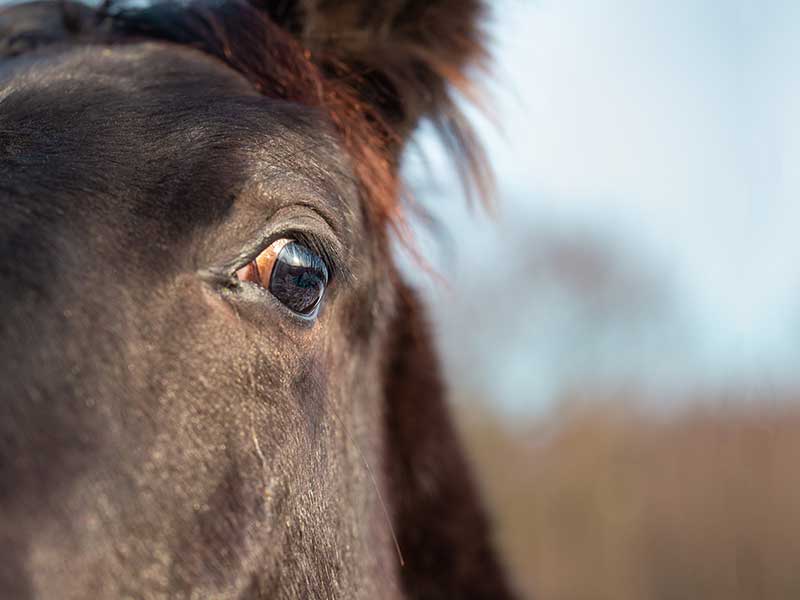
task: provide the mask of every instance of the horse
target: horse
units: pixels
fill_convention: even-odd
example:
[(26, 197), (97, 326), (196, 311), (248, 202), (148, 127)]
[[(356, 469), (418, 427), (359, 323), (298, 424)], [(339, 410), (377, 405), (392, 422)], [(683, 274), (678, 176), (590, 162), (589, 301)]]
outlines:
[(478, 154), (452, 95), (486, 59), (481, 0), (391, 0), (378, 4), (361, 0), (161, 0), (91, 6), (68, 0), (42, 0), (0, 8), (0, 521), (0, 587), (4, 598), (238, 598), (510, 598), (514, 594), (492, 540), (491, 525), (447, 407), (446, 391), (424, 306), (395, 263), (393, 243), (406, 235), (410, 206), (398, 172), (407, 142), (422, 119), (430, 119), (450, 143), (460, 164), (475, 167)]

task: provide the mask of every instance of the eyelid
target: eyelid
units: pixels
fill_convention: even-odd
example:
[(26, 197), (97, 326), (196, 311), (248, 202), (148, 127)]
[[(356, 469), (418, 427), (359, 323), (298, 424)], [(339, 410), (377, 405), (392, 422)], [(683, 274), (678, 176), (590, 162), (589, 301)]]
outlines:
[[(271, 212), (244, 210), (222, 225), (211, 235), (207, 249), (208, 257), (197, 261), (201, 271), (208, 273), (214, 272), (221, 276), (231, 274), (252, 260), (277, 239), (290, 238), (302, 243), (312, 249), (323, 258), (331, 274), (336, 273), (338, 278), (349, 279), (352, 271), (351, 262), (353, 258), (351, 248), (342, 242), (350, 236), (342, 234), (326, 214), (306, 201), (300, 201), (282, 206)], [(222, 251), (213, 252), (215, 246)]]

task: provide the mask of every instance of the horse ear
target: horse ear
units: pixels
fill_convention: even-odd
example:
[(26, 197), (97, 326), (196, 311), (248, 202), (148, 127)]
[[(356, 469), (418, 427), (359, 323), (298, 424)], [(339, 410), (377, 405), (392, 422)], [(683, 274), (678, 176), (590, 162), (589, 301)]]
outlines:
[(412, 598), (482, 598), (503, 599), (512, 597), (505, 575), (492, 547), (489, 523), (448, 411), (436, 355), (420, 303), (409, 288), (402, 286), (399, 307), (391, 327), (390, 350), (385, 379), (387, 447), (387, 471), (395, 531), (405, 564), (401, 570), (405, 592)]
[(449, 86), (464, 89), (467, 85), (467, 67), (485, 62), (484, 36), (478, 26), (482, 21), (484, 7), (481, 0), (386, 0), (380, 3), (369, 0), (250, 0), (253, 4), (266, 11), (275, 22), (298, 38), (316, 63), (335, 76), (346, 77), (355, 84), (362, 99), (374, 106), (396, 133), (405, 138), (423, 116), (446, 119), (455, 114)]

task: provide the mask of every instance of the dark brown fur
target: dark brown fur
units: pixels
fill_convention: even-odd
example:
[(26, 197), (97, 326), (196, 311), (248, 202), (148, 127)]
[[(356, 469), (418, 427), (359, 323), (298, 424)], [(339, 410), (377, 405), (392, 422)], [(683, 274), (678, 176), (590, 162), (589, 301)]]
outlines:
[(461, 452), (454, 451), (460, 444), (446, 404), (444, 388), (430, 331), (415, 295), (407, 288), (400, 288), (400, 305), (393, 321), (394, 332), (390, 344), (387, 383), (387, 447), (404, 451), (390, 453), (389, 470), (391, 496), (395, 507), (396, 526), (406, 562), (403, 572), (407, 592), (411, 598), (441, 598), (445, 589), (447, 598), (505, 598), (510, 593), (490, 543), (490, 528), (472, 479), (469, 466)]
[[(512, 595), (492, 548), (490, 528), (447, 410), (438, 363), (421, 306), (391, 263), (390, 231), (405, 227), (397, 167), (405, 142), (421, 118), (432, 118), (468, 165), (477, 166), (479, 154), (453, 102), (451, 86), (467, 86), (467, 68), (485, 58), (479, 24), (484, 10), (477, 0), (359, 2), (159, 3), (145, 9), (105, 3), (98, 11), (79, 4), (44, 2), (0, 10), (0, 266), (0, 515), (0, 588), (12, 598), (301, 598), (504, 598)], [(317, 322), (298, 321), (272, 298), (212, 274), (228, 269), (261, 238), (264, 229), (306, 240), (339, 267)]]

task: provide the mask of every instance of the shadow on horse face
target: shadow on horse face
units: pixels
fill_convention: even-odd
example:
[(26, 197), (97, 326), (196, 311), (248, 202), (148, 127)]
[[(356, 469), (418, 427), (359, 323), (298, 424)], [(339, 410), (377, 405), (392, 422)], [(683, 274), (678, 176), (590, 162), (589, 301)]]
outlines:
[[(381, 379), (374, 338), (370, 321), (388, 309), (381, 302), (391, 284), (365, 227), (350, 173), (324, 122), (312, 110), (257, 96), (242, 78), (197, 53), (152, 44), (104, 51), (82, 50), (38, 57), (17, 74), (3, 101), (3, 129), (14, 149), (6, 149), (2, 188), (13, 190), (5, 199), (3, 289), (5, 357), (10, 369), (3, 383), (5, 437), (6, 494), (22, 535), (36, 525), (28, 556), (34, 574), (59, 570), (65, 580), (49, 579), (61, 590), (84, 584), (64, 556), (82, 562), (87, 576), (131, 564), (150, 567), (157, 582), (192, 581), (228, 586), (240, 563), (263, 559), (263, 540), (278, 549), (293, 527), (316, 526), (306, 519), (323, 513), (343, 523), (361, 521), (372, 509), (355, 506), (340, 474), (364, 470), (336, 419), (370, 445), (377, 414), (368, 399)], [(232, 283), (229, 276), (275, 238), (299, 239), (329, 249), (332, 275), (316, 320), (302, 318), (248, 282)], [(334, 531), (340, 539), (314, 541), (349, 546), (354, 558), (360, 545), (381, 548), (380, 528), (366, 520), (361, 531)], [(143, 543), (119, 553), (102, 541), (134, 536)], [(365, 479), (350, 482), (365, 499), (374, 495)], [(152, 564), (158, 556), (176, 556), (169, 564)], [(24, 415), (29, 427), (19, 427), (17, 415)]]
[[(488, 541), (488, 530), (445, 411), (433, 353), (413, 294), (401, 284), (391, 262), (387, 233), (371, 210), (357, 162), (323, 108), (260, 93), (246, 76), (204, 52), (159, 39), (110, 44), (62, 42), (58, 28), (48, 41), (0, 61), (0, 255), (2, 364), (0, 370), (0, 584), (9, 598), (213, 597), (217, 598), (442, 596), (465, 592), (497, 597), (507, 593)], [(0, 24), (19, 24), (59, 10), (54, 3), (7, 9)]]

